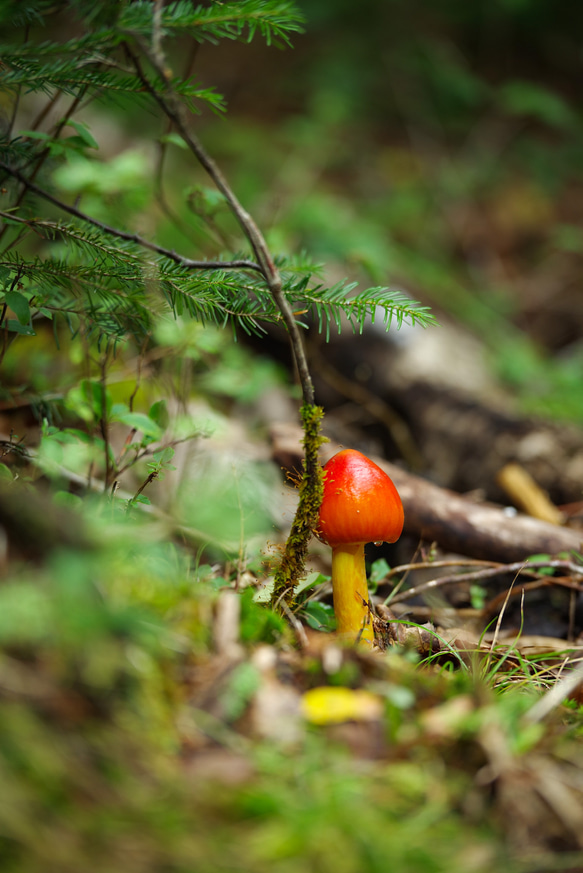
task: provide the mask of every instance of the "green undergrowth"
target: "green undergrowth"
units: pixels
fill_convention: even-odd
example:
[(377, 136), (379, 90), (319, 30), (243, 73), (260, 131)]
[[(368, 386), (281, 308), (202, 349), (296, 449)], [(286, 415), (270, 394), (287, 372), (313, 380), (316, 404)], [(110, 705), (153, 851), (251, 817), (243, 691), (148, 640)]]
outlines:
[[(0, 585), (0, 867), (4, 873), (43, 873), (75, 871), (259, 871), (328, 873), (391, 870), (407, 873), (438, 871), (541, 870), (529, 860), (528, 844), (548, 852), (555, 838), (567, 852), (577, 841), (560, 820), (553, 829), (538, 820), (532, 784), (541, 760), (558, 784), (583, 772), (579, 743), (581, 713), (573, 706), (549, 725), (529, 724), (525, 716), (538, 696), (531, 686), (496, 692), (481, 671), (423, 664), (412, 653), (392, 651), (378, 657), (341, 649), (331, 661), (320, 646), (301, 648), (285, 620), (253, 600), (254, 586), (241, 590), (237, 651), (228, 655), (215, 628), (220, 604), (236, 587), (226, 564), (195, 562), (184, 549), (170, 543), (150, 521), (140, 521), (107, 505), (91, 508), (83, 525), (72, 524), (69, 544), (41, 549), (36, 558), (20, 558), (22, 517), (7, 523), (9, 503), (18, 499), (18, 483), (2, 488), (0, 506), (11, 544), (11, 560)], [(252, 720), (267, 687), (272, 704), (291, 692), (296, 702), (284, 719), (285, 730), (261, 732)], [(333, 719), (326, 693), (343, 688), (354, 710), (348, 719)], [(26, 504), (60, 514), (63, 530), (71, 518), (48, 497), (30, 494)], [(324, 713), (304, 706), (311, 690), (324, 701)], [(272, 652), (274, 667), (262, 670), (257, 653)], [(360, 708), (367, 695), (376, 702), (373, 714)], [(28, 538), (36, 535), (29, 515)], [(521, 816), (513, 804), (521, 795)]]

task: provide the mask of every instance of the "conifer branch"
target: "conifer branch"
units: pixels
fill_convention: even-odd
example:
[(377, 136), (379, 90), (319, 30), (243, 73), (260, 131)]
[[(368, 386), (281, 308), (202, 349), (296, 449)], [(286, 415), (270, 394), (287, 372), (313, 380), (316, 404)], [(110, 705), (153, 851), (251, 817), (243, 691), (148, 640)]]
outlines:
[[(248, 269), (263, 272), (259, 264), (246, 259), (240, 259), (232, 261), (201, 261), (189, 259), (172, 250), (167, 249), (152, 242), (138, 234), (126, 232), (103, 223), (83, 212), (77, 208), (66, 203), (32, 182), (18, 170), (0, 160), (0, 169), (15, 178), (31, 192), (41, 197), (66, 212), (83, 221), (96, 227), (106, 234), (131, 242), (165, 257), (181, 266), (191, 269)], [(11, 216), (11, 220), (15, 220), (33, 226), (35, 221), (29, 221)]]
[(184, 108), (174, 91), (169, 73), (159, 51), (155, 54), (139, 35), (133, 35), (159, 77), (166, 84), (166, 96), (161, 95), (154, 87), (145, 73), (139, 59), (126, 42), (125, 49), (133, 63), (137, 74), (144, 86), (166, 115), (173, 123), (187, 145), (227, 201), (240, 226), (245, 234), (255, 255), (269, 289), (282, 315), (290, 340), (305, 403), (311, 406), (315, 405), (315, 394), (298, 325), (292, 309), (283, 291), (282, 280), (262, 233), (252, 217), (243, 207), (218, 166), (188, 127)]

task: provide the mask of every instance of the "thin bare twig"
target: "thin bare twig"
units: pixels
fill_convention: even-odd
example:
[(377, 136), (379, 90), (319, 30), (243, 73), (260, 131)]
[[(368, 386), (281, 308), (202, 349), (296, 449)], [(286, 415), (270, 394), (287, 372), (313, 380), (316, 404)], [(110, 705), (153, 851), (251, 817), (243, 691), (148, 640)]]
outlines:
[(301, 622), (288, 606), (283, 598), (280, 602), (281, 609), (285, 614), (296, 634), (299, 643), (303, 650), (309, 646), (309, 641), (304, 627)]
[[(387, 598), (387, 602), (395, 603), (407, 600), (418, 595), (448, 584), (455, 583), (473, 581), (490, 578), (505, 573), (525, 573), (536, 576), (541, 575), (536, 573), (537, 569), (549, 568), (565, 570), (574, 575), (583, 576), (583, 565), (579, 565), (569, 561), (558, 560), (519, 562), (508, 564), (488, 564), (488, 562), (461, 562), (465, 565), (471, 565), (475, 563), (487, 565), (468, 573), (458, 573), (445, 576), (434, 579)], [(419, 568), (437, 567), (437, 563), (415, 565)], [(441, 562), (444, 566), (448, 566), (449, 562)], [(552, 576), (547, 580), (552, 583)]]
[(153, 9), (152, 28), (152, 54), (162, 63), (163, 59), (162, 48), (162, 22), (163, 0), (155, 0)]
[[(535, 576), (533, 581), (523, 583), (522, 590), (527, 591), (534, 591), (542, 588), (556, 586), (569, 590), (571, 597), (581, 591), (581, 585), (577, 581), (573, 581), (565, 577), (556, 577), (545, 575), (529, 574)], [(481, 610), (480, 610), (482, 617), (487, 617), (496, 611), (500, 603), (504, 597), (504, 591), (484, 604)]]
[(414, 570), (423, 569), (434, 569), (448, 567), (496, 567), (500, 566), (499, 562), (487, 561), (468, 558), (453, 559), (424, 561), (414, 561), (391, 568), (379, 582), (379, 586), (387, 583), (390, 579), (403, 573), (408, 573)]
[[(492, 656), (498, 642), (500, 632), (503, 618), (509, 601), (515, 584), (518, 578), (520, 570), (518, 571), (513, 579), (511, 584), (506, 593), (505, 599), (497, 619), (493, 637), (491, 641), (486, 664), (486, 674), (490, 667)], [(522, 602), (524, 605), (524, 589), (522, 589)], [(521, 613), (523, 616), (523, 609)]]
[(108, 365), (109, 351), (107, 350), (101, 361), (100, 366), (101, 412), (99, 421), (99, 425), (104, 444), (105, 463), (104, 484), (104, 491), (109, 487), (112, 476), (115, 476), (115, 472), (112, 468), (110, 453), (110, 440), (109, 423), (107, 415), (107, 369)]
[(149, 484), (159, 477), (159, 473), (156, 471), (151, 471), (135, 493), (128, 503), (128, 514), (130, 510), (130, 506), (134, 504)]

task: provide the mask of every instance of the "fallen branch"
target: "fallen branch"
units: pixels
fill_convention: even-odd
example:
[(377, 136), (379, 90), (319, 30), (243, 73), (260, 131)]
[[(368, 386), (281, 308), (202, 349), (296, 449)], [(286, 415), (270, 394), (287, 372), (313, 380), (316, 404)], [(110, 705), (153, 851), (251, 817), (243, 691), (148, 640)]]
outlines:
[(556, 525), (518, 513), (510, 515), (504, 507), (477, 503), (456, 493), (439, 487), (417, 476), (412, 475), (381, 459), (373, 459), (390, 475), (399, 491), (405, 510), (405, 532), (429, 542), (437, 541), (443, 549), (479, 559), (508, 563), (521, 561), (531, 555), (542, 553), (554, 555), (564, 552), (578, 552), (582, 550), (583, 536), (581, 532)]
[[(529, 556), (542, 553), (552, 555), (563, 553), (581, 552), (583, 545), (583, 533), (576, 530), (551, 524), (519, 513), (511, 514), (504, 507), (477, 503), (457, 493), (441, 488), (382, 459), (373, 456), (374, 461), (391, 477), (400, 493), (405, 512), (404, 532), (420, 540), (437, 543), (445, 550), (473, 558), (504, 563), (521, 562)], [(284, 466), (300, 466), (302, 454), (301, 443), (302, 431), (294, 425), (272, 427), (273, 457)], [(323, 461), (340, 449), (339, 445), (328, 442), (325, 446)]]

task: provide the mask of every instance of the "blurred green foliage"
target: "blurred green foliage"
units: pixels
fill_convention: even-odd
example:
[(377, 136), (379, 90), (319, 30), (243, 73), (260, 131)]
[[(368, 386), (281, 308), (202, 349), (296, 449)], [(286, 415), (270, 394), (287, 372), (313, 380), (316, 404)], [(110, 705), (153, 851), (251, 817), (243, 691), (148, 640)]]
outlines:
[[(220, 594), (211, 566), (191, 567), (187, 553), (157, 537), (152, 525), (125, 517), (112, 520), (100, 505), (81, 512), (100, 542), (90, 550), (56, 549), (41, 571), (24, 561), (0, 587), (0, 766), (4, 796), (0, 808), (0, 864), (5, 872), (73, 871), (90, 864), (92, 870), (182, 871), (261, 870), (383, 870), (389, 853), (396, 871), (487, 871), (499, 857), (512, 866), (496, 835), (496, 826), (467, 818), (458, 808), (471, 783), (466, 773), (444, 781), (443, 765), (422, 741), (410, 760), (364, 767), (318, 730), (309, 730), (293, 750), (274, 742), (254, 743), (233, 731), (265, 680), (253, 662), (239, 659), (216, 698), (222, 715), (215, 719), (189, 706), (184, 674), (203, 677), (212, 662), (208, 617)], [(399, 703), (410, 682), (424, 684), (412, 664), (402, 664), (386, 686), (387, 708), (392, 712), (394, 741), (401, 743), (415, 726), (414, 693)], [(251, 588), (242, 595), (241, 640), (246, 647), (271, 642), (285, 632), (282, 618), (253, 602)], [(202, 757), (219, 752), (235, 776), (215, 779), (190, 770), (189, 743), (207, 734), (215, 738)], [(479, 735), (483, 721), (476, 713), (460, 729), (467, 741)], [(525, 707), (509, 701), (502, 719), (517, 718)], [(345, 673), (358, 683), (358, 667)], [(428, 677), (427, 690), (440, 679)], [(451, 683), (450, 695), (461, 690)]]

